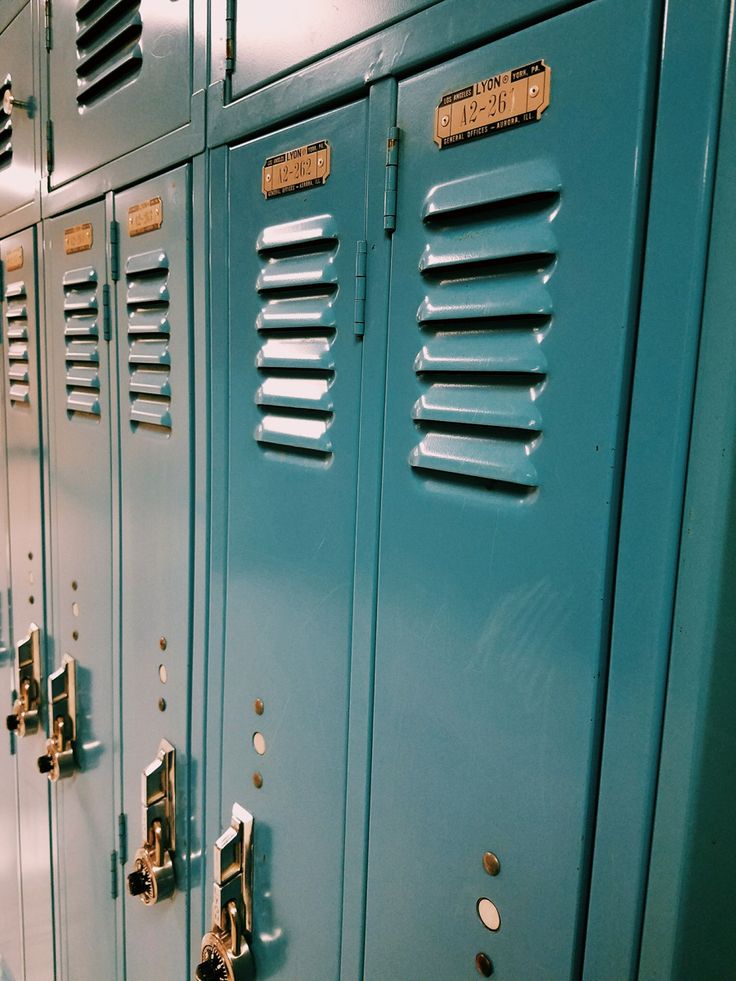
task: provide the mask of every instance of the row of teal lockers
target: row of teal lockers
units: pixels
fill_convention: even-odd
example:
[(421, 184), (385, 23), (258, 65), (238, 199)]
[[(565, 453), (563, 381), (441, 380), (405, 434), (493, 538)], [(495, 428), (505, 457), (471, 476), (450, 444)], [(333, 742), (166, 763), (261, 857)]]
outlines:
[(0, 755), (0, 981), (452, 981), (491, 976), (508, 981), (736, 979), (730, 907), (736, 816), (734, 614), (736, 351), (731, 297), (736, 213), (736, 99), (729, 0), (592, 0), (284, 2), (277, 8), (180, 0), (3, 0), (0, 16), (0, 234), (2, 321), (0, 532), (0, 678), (8, 724)]

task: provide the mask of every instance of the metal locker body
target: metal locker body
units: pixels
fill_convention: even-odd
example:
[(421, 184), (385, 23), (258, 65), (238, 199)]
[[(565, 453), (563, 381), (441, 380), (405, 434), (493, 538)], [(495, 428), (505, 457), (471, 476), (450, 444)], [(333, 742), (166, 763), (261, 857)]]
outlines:
[(345, 46), (402, 18), (435, 4), (439, 0), (376, 0), (370, 4), (334, 3), (321, 0), (305, 4), (295, 0), (286, 0), (275, 10), (267, 6), (258, 6), (235, 0), (221, 0), (212, 4), (213, 38), (220, 38), (213, 51), (213, 78), (221, 73), (224, 50), (227, 43), (223, 30), (231, 5), (234, 26), (232, 44), (234, 64), (231, 76), (231, 98), (236, 98), (287, 74), (329, 52)]
[(11, 231), (29, 224), (38, 218), (38, 200), (40, 189), (40, 177), (36, 164), (39, 135), (39, 115), (37, 75), (37, 53), (34, 46), (36, 38), (35, 5), (30, 1), (0, 33), (0, 231)]
[[(0, 785), (3, 789), (0, 799), (0, 894), (3, 898), (0, 920), (0, 976), (19, 980), (22, 976), (22, 926), (16, 754), (15, 737), (3, 728), (0, 755)], [(5, 448), (5, 371), (0, 379), (0, 506), (0, 690), (2, 697), (0, 704), (0, 723), (13, 707), (14, 671), (14, 660), (10, 627), (9, 591), (9, 522), (7, 492), (7, 458)]]
[(119, 716), (116, 701), (117, 682), (113, 628), (113, 529), (112, 436), (115, 405), (111, 391), (106, 226), (105, 204), (101, 201), (44, 223), (46, 297), (45, 343), (47, 362), (49, 431), (51, 589), (55, 665), (68, 653), (76, 659), (76, 767), (73, 778), (58, 781), (52, 790), (56, 902), (58, 913), (58, 978), (73, 980), (101, 975), (112, 980), (116, 977), (117, 909), (111, 878), (120, 876), (119, 868), (111, 867), (111, 853), (117, 850), (118, 749), (115, 728)]
[(49, 116), (53, 124), (53, 168), (50, 175), (50, 187), (55, 187), (185, 126), (191, 120), (193, 80), (193, 4), (184, 0), (162, 3), (157, 0), (137, 0), (131, 3), (109, 5), (96, 0), (53, 0), (52, 47), (48, 54)]
[[(377, 632), (365, 981), (459, 977), (473, 972), (475, 955), (486, 952), (500, 977), (560, 979), (574, 973), (586, 884), (601, 702), (611, 598), (610, 580), (639, 256), (651, 27), (639, 4), (601, 2), (548, 20), (399, 83), (398, 120), (401, 136), (397, 221), (393, 245)], [(541, 59), (551, 68), (551, 102), (539, 121), (440, 150), (431, 140), (435, 111), (443, 95)], [(498, 876), (484, 869), (484, 854), (495, 853), (501, 864)], [(606, 98), (609, 79), (618, 79), (615, 102)]]
[[(344, 834), (347, 729), (362, 350), (355, 322), (356, 250), (365, 233), (366, 101), (324, 114), (229, 151), (229, 363), (214, 365), (213, 387), (225, 369), (229, 375), (228, 557), (222, 715), (222, 827), (228, 826), (230, 803), (240, 801), (254, 815), (253, 950), (259, 978), (338, 978)], [(332, 170), (323, 185), (266, 199), (263, 192), (265, 160), (301, 146), (328, 143)]]
[(127, 977), (140, 979), (150, 974), (152, 951), (161, 952), (156, 961), (156, 978), (178, 981), (187, 976), (189, 947), (189, 851), (192, 819), (189, 813), (189, 691), (192, 650), (192, 507), (194, 435), (192, 421), (195, 415), (191, 383), (192, 305), (191, 169), (187, 165), (113, 196), (120, 237), (116, 313), (120, 441), (121, 574), (123, 809), (127, 816), (129, 862), (140, 841), (141, 803), (141, 772), (154, 757), (162, 738), (176, 749), (176, 889), (172, 897), (149, 908), (129, 894), (125, 899)]
[[(11, 585), (11, 627), (15, 648), (34, 623), (41, 631), (41, 688), (43, 693), (46, 677), (44, 651), (45, 640), (44, 547), (43, 523), (41, 413), (39, 376), (37, 266), (36, 228), (31, 228), (2, 240), (4, 278), (4, 363), (6, 375), (6, 428)], [(42, 708), (39, 730), (16, 740), (24, 929), (25, 981), (46, 981), (53, 976), (53, 923), (51, 893), (48, 781), (40, 779), (35, 761), (44, 752), (46, 715)]]

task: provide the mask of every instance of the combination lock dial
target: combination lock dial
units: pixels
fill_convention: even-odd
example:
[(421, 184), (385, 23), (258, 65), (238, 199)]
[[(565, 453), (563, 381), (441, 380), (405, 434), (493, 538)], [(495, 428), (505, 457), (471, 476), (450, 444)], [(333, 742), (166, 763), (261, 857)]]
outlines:
[(203, 939), (201, 950), (201, 962), (196, 969), (195, 974), (196, 981), (237, 981), (227, 951), (223, 949), (221, 941), (217, 935), (208, 932)]

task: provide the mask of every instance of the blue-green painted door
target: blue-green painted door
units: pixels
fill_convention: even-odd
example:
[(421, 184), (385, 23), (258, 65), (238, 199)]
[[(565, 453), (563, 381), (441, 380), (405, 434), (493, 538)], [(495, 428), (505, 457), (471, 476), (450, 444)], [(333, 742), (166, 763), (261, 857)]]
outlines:
[[(259, 978), (336, 980), (339, 960), (356, 486), (361, 389), (362, 340), (356, 331), (355, 277), (357, 244), (364, 238), (367, 105), (361, 101), (231, 150), (229, 183), (229, 362), (218, 367), (229, 383), (229, 515), (224, 683), (222, 710), (222, 827), (227, 826), (233, 800), (254, 813), (254, 949)], [(262, 191), (262, 168), (268, 158), (321, 142), (329, 145), (331, 173), (323, 185), (267, 199)]]
[(6, 238), (2, 244), (4, 275), (4, 353), (8, 478), (9, 530), (11, 581), (11, 628), (15, 649), (35, 624), (40, 629), (42, 710), (39, 730), (15, 739), (17, 758), (22, 897), (25, 923), (24, 937), (25, 981), (46, 981), (53, 976), (53, 928), (48, 781), (40, 778), (36, 759), (45, 752), (46, 623), (45, 619), (41, 412), (38, 330), (37, 240), (35, 227)]
[(187, 165), (114, 195), (114, 204), (120, 239), (116, 310), (120, 444), (121, 628), (123, 808), (128, 820), (128, 873), (135, 851), (142, 844), (141, 773), (155, 758), (161, 740), (166, 738), (176, 751), (176, 843), (174, 859), (177, 886), (172, 896), (151, 907), (125, 892), (126, 962), (128, 978), (145, 978), (150, 974), (152, 950), (164, 952), (156, 961), (155, 974), (162, 981), (180, 981), (189, 974), (189, 828), (196, 816), (189, 814), (189, 730), (192, 617), (192, 493), (194, 441), (191, 422), (194, 412), (191, 379), (192, 310), (191, 303), (191, 175)]
[[(377, 633), (365, 981), (473, 978), (493, 970), (498, 979), (561, 980), (575, 975), (584, 911), (598, 748), (597, 737), (604, 683), (628, 376), (634, 340), (642, 198), (646, 180), (651, 24), (647, 4), (602, 0), (499, 40), (399, 84), (398, 123), (401, 133), (397, 228), (393, 243)], [(439, 149), (433, 141), (434, 111), (443, 95), (541, 59), (551, 68), (551, 103), (538, 121)]]
[(118, 903), (113, 894), (113, 871), (119, 880), (119, 865), (112, 854), (117, 848), (117, 768), (115, 643), (113, 633), (113, 491), (111, 434), (114, 430), (110, 364), (110, 319), (105, 204), (101, 201), (44, 223), (46, 294), (44, 337), (47, 360), (49, 431), (50, 588), (53, 612), (54, 670), (66, 653), (76, 659), (77, 721), (76, 739), (78, 770), (71, 778), (59, 780), (53, 788), (55, 890), (58, 918), (57, 943), (59, 980), (72, 981), (102, 972), (113, 981), (117, 971), (116, 955)]

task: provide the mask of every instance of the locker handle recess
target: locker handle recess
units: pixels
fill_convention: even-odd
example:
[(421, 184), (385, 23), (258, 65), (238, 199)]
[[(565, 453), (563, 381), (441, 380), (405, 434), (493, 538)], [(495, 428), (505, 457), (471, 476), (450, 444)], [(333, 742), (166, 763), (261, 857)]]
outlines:
[(41, 676), (40, 627), (31, 622), (28, 635), (17, 643), (16, 650), (18, 678), (17, 683), (18, 696), (15, 700), (12, 713), (7, 716), (6, 721), (7, 729), (21, 736), (37, 732), (39, 727), (41, 702)]
[(195, 971), (196, 981), (254, 981), (256, 974), (251, 948), (252, 930), (252, 846), (254, 819), (248, 811), (236, 803), (233, 807), (230, 827), (216, 841), (214, 849), (214, 887), (211, 930), (203, 938), (201, 948), (201, 961)]

